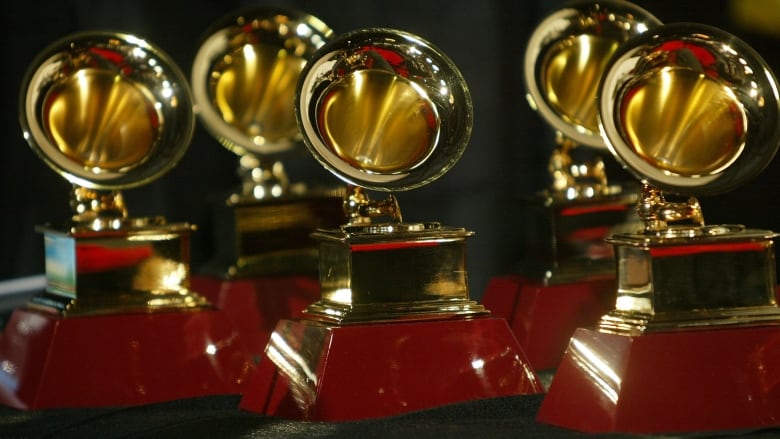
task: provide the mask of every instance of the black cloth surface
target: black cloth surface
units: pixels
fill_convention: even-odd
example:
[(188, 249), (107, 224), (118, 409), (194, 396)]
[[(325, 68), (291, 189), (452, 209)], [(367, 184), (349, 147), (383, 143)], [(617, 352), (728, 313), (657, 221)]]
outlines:
[[(203, 397), (129, 408), (53, 409), (26, 412), (0, 407), (0, 438), (142, 438), (150, 437), (173, 438), (323, 438), (327, 437), (362, 438), (609, 438), (615, 439), (649, 437), (630, 434), (587, 434), (538, 423), (533, 419), (543, 397), (539, 395), (507, 397), (467, 402), (391, 417), (339, 423), (325, 422), (307, 422), (279, 419), (237, 409), (240, 397), (236, 395)], [(764, 429), (752, 431), (710, 432), (679, 435), (666, 434), (654, 436), (668, 438), (676, 437), (687, 438), (730, 437), (768, 438), (780, 437), (780, 429)]]

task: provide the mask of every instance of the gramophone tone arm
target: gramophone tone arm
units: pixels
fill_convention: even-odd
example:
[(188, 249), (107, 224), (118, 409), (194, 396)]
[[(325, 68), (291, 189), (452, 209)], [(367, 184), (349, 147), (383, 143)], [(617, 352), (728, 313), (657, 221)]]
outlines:
[(349, 225), (370, 224), (372, 218), (385, 216), (389, 217), (395, 222), (403, 222), (402, 216), (398, 202), (394, 195), (390, 194), (386, 199), (378, 201), (372, 201), (360, 186), (349, 186), (347, 196), (344, 203), (345, 211), (349, 219)]
[(667, 202), (662, 192), (658, 189), (647, 184), (643, 184), (642, 195), (638, 205), (638, 213), (640, 217), (645, 223), (645, 232), (655, 232), (667, 229), (670, 223), (689, 222), (696, 226), (704, 226), (704, 220), (701, 207), (697, 199), (691, 195), (686, 202)]
[(577, 146), (573, 141), (564, 137), (559, 132), (557, 146), (553, 151), (548, 162), (548, 170), (552, 178), (552, 190), (556, 192), (564, 192), (570, 189), (576, 189), (576, 193), (582, 193), (582, 189), (588, 187), (593, 188), (596, 193), (606, 188), (608, 184), (604, 161), (599, 157), (595, 157), (591, 160), (575, 162), (571, 156), (570, 151)]

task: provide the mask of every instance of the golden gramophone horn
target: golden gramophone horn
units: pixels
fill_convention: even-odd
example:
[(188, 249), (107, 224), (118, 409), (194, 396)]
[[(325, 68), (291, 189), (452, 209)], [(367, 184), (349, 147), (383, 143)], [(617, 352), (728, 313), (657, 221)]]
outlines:
[(211, 134), (226, 147), (241, 156), (251, 153), (263, 155), (279, 154), (294, 150), (301, 138), (295, 117), (294, 98), (299, 75), (310, 56), (327, 41), (333, 31), (316, 17), (297, 11), (268, 8), (250, 8), (226, 16), (212, 27), (196, 54), (191, 75), (193, 92), (197, 114)]
[(568, 138), (580, 144), (598, 148), (607, 148), (599, 133), (595, 102), (596, 92), (605, 64), (623, 41), (659, 25), (660, 21), (643, 9), (626, 1), (581, 1), (566, 3), (558, 10), (551, 14), (536, 27), (529, 40), (525, 54), (524, 75), (530, 103), (552, 127)]
[(113, 190), (138, 186), (157, 178), (175, 166), (189, 145), (194, 126), (191, 96), (184, 76), (169, 56), (143, 39), (129, 34), (105, 32), (84, 32), (65, 37), (44, 49), (32, 63), (25, 77), (20, 98), (20, 121), (25, 139), (42, 160), (73, 184), (90, 189)]
[(412, 189), (429, 183), (444, 174), (458, 161), (469, 141), (473, 119), (471, 98), (465, 81), (452, 61), (429, 42), (405, 32), (387, 29), (365, 29), (342, 35), (321, 48), (305, 67), (300, 79), (296, 101), (296, 113), (307, 147), (322, 165), (346, 182), (369, 189), (387, 191)]
[(780, 143), (780, 111), (777, 80), (765, 61), (748, 45), (736, 37), (722, 30), (701, 24), (679, 23), (657, 28), (631, 40), (621, 47), (608, 64), (598, 92), (601, 130), (609, 148), (618, 160), (640, 180), (661, 190), (686, 195), (710, 195), (734, 189), (759, 174), (773, 158)]

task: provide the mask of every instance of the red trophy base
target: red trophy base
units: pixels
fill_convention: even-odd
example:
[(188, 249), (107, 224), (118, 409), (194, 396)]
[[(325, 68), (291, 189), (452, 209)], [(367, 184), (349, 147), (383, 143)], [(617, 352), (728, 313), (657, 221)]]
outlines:
[(515, 275), (509, 275), (492, 278), (481, 301), (485, 307), (495, 316), (506, 319), (534, 370), (539, 371), (557, 368), (571, 337), (577, 328), (594, 326), (602, 316), (614, 308), (616, 289), (615, 277), (603, 277), (572, 283), (546, 285), (542, 282)]
[(584, 329), (577, 330), (537, 415), (538, 422), (586, 432), (663, 433), (677, 433), (719, 430), (741, 430), (780, 425), (780, 325), (744, 328), (710, 329), (655, 333), (633, 336), (610, 334)]
[(74, 407), (131, 406), (214, 394), (240, 394), (254, 366), (225, 315), (214, 310), (200, 310), (102, 316), (63, 317), (26, 309), (15, 310), (0, 337), (0, 404), (26, 410), (31, 409)]
[(280, 320), (288, 318), (299, 318), (306, 307), (320, 298), (319, 279), (303, 276), (261, 277), (232, 280), (227, 280), (209, 276), (192, 276), (191, 281), (192, 289), (209, 300), (217, 308), (223, 311), (228, 316), (250, 354), (258, 358), (262, 355), (275, 326)]
[(345, 421), (388, 416), (467, 400), (544, 392), (542, 387), (504, 320), (491, 317), (400, 323), (388, 323), (330, 326), (307, 320), (282, 320), (271, 337), (266, 354), (251, 377), (240, 405), (244, 410), (291, 419), (311, 421)]

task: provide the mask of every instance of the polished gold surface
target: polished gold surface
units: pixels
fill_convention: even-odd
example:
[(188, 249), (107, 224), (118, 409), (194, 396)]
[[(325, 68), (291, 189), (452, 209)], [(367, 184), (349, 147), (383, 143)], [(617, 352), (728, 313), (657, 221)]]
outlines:
[(776, 292), (774, 240), (776, 234), (768, 231), (747, 229), (737, 225), (698, 227), (696, 233), (685, 236), (652, 236), (640, 234), (618, 234), (609, 239), (616, 247), (618, 283), (616, 304), (614, 310), (602, 318), (599, 327), (602, 331), (633, 334), (651, 331), (738, 325), (753, 325), (780, 321)]
[(350, 184), (372, 190), (386, 191), (409, 190), (429, 183), (443, 175), (458, 161), (470, 139), (473, 114), (471, 98), (464, 79), (452, 61), (428, 42), (414, 35), (397, 30), (376, 28), (359, 30), (339, 36), (322, 48), (304, 68), (297, 98), (296, 112), (307, 147), (317, 160), (335, 175)]
[(422, 89), (407, 79), (383, 70), (362, 70), (353, 73), (332, 84), (324, 93), (317, 111), (319, 125), (324, 141), (337, 156), (357, 169), (375, 173), (392, 173), (408, 171), (423, 162), (431, 153), (437, 142), (439, 125), (435, 107)]
[[(618, 290), (615, 309), (601, 319), (599, 330), (633, 335), (653, 331), (775, 324), (780, 323), (780, 309), (777, 302), (774, 232), (748, 229), (740, 225), (706, 225), (696, 196), (732, 190), (758, 174), (773, 157), (780, 143), (778, 88), (774, 75), (754, 50), (732, 35), (712, 27), (688, 23), (662, 26), (621, 45), (605, 70), (598, 95), (601, 129), (611, 152), (644, 184), (638, 211), (645, 224), (644, 231), (611, 236), (617, 259)], [(664, 191), (684, 197), (681, 201), (667, 200)]]
[(367, 193), (361, 187), (348, 185), (344, 200), (343, 207), (348, 221), (347, 226), (357, 226), (370, 224), (379, 217), (386, 217), (388, 222), (392, 225), (398, 225), (403, 223), (403, 218), (397, 198), (390, 193), (384, 200), (371, 200)]
[(305, 67), (300, 81), (296, 112), (308, 148), (326, 168), (349, 184), (343, 207), (350, 221), (338, 228), (320, 229), (312, 235), (318, 241), (321, 299), (305, 309), (303, 316), (308, 320), (329, 325), (469, 318), (488, 315), (484, 307), (469, 299), (464, 241), (473, 233), (460, 229), (442, 227), (437, 223), (403, 222), (397, 199), (392, 194), (380, 201), (371, 201), (366, 190), (409, 190), (431, 182), (449, 170), (459, 158), (469, 140), (472, 114), (470, 95), (460, 72), (439, 50), (415, 35), (390, 29), (365, 29), (342, 35), (322, 48)]
[(154, 108), (154, 100), (148, 91), (110, 70), (86, 68), (56, 84), (49, 90), (46, 97), (44, 122), (48, 132), (62, 153), (80, 165), (115, 170), (135, 165), (148, 156), (156, 141), (159, 122), (159, 115)]
[(557, 147), (553, 149), (548, 162), (548, 169), (552, 182), (548, 191), (549, 195), (559, 200), (573, 200), (596, 199), (602, 197), (608, 197), (618, 191), (622, 191), (621, 185), (609, 185), (604, 160), (594, 153), (588, 160), (574, 160), (571, 153), (577, 146), (574, 142), (559, 135)]
[(726, 85), (702, 73), (686, 69), (670, 68), (656, 71), (637, 79), (625, 92), (623, 101), (619, 103), (622, 113), (622, 128), (633, 151), (655, 168), (684, 176), (704, 176), (720, 172), (734, 162), (743, 151), (746, 139), (747, 119), (741, 103), (733, 90)]
[(239, 156), (237, 173), (242, 183), (228, 197), (225, 204), (215, 205), (215, 253), (205, 268), (206, 272), (230, 279), (258, 276), (297, 274), (310, 275), (317, 271), (317, 243), (308, 236), (318, 227), (336, 227), (344, 223), (341, 190), (312, 185), (308, 182), (291, 181), (285, 169), (286, 159), (301, 159), (291, 154), (303, 147), (295, 113), (295, 95), (300, 74), (311, 55), (331, 38), (332, 30), (318, 18), (300, 11), (271, 7), (247, 7), (235, 11), (211, 24), (199, 46), (192, 67), (191, 82), (198, 115), (206, 130), (225, 147)]
[(62, 228), (43, 227), (47, 292), (30, 300), (30, 307), (67, 316), (207, 308), (211, 306), (206, 299), (189, 290), (189, 266), (190, 234), (194, 228), (188, 224), (167, 224), (162, 217), (134, 218), (129, 216), (120, 189), (141, 185), (159, 177), (175, 165), (188, 147), (194, 127), (192, 102), (186, 80), (168, 56), (138, 36), (109, 32), (85, 32), (68, 36), (46, 48), (32, 63), (20, 94), (21, 123), (25, 138), (38, 156), (73, 185), (70, 201), (72, 219)]
[[(227, 272), (222, 274), (230, 278), (265, 275), (299, 274), (316, 275), (318, 267), (318, 255), (317, 242), (309, 235), (319, 227), (331, 228), (340, 226), (345, 220), (342, 204), (343, 196), (342, 190), (328, 192), (312, 192), (305, 196), (283, 199), (261, 203), (250, 202), (227, 206), (225, 210), (217, 213), (229, 216), (225, 219), (232, 224), (221, 222), (216, 226), (223, 228), (224, 239), (230, 243), (224, 242), (219, 245), (223, 250), (227, 247), (228, 254), (223, 255)], [(235, 247), (229, 248), (232, 243)]]
[(224, 146), (240, 156), (257, 155), (268, 161), (278, 160), (278, 156), (298, 149), (301, 140), (294, 109), (297, 83), (303, 66), (316, 50), (327, 42), (333, 32), (327, 25), (314, 16), (299, 11), (268, 7), (251, 7), (241, 9), (218, 20), (209, 27), (206, 37), (201, 41), (192, 66), (191, 81), (198, 116), (208, 131)]
[(543, 68), (541, 85), (551, 105), (568, 123), (584, 127), (593, 132), (598, 132), (597, 110), (595, 105), (596, 91), (605, 66), (610, 57), (616, 50), (621, 42), (599, 36), (583, 34), (567, 38), (552, 47), (542, 62)]
[(637, 212), (639, 217), (644, 223), (644, 233), (652, 235), (674, 237), (696, 236), (700, 234), (705, 223), (701, 206), (697, 198), (692, 196), (683, 201), (667, 201), (666, 197), (660, 190), (645, 183), (642, 187), (642, 193), (637, 205)]
[(612, 55), (623, 42), (661, 24), (658, 20), (648, 12), (630, 2), (605, 0), (589, 2), (567, 2), (549, 14), (534, 30), (527, 44), (524, 63), (524, 76), (529, 104), (556, 130), (557, 141), (548, 163), (548, 170), (552, 179), (548, 192), (557, 199), (574, 201), (611, 196), (617, 190), (622, 190), (619, 185), (609, 185), (602, 151), (606, 146), (599, 132), (596, 94), (604, 69)]
[(613, 247), (604, 240), (615, 233), (630, 233), (640, 231), (643, 226), (636, 214), (637, 192), (627, 186), (625, 190), (603, 193), (595, 197), (587, 197), (576, 199), (562, 199), (546, 190), (520, 200), (520, 222), (527, 226), (520, 229), (523, 245), (519, 250), (519, 262), (513, 271), (527, 278), (542, 281), (546, 285), (559, 285), (615, 277), (615, 263)]
[(43, 228), (46, 256), (46, 269), (47, 283), (46, 294), (32, 299), (30, 307), (69, 316), (163, 311), (175, 309), (207, 308), (211, 306), (206, 299), (189, 290), (190, 265), (189, 260), (190, 234), (194, 227), (184, 224), (147, 224), (142, 227), (117, 231), (78, 231), (64, 232), (50, 228)]
[(28, 69), (20, 96), (20, 120), (25, 139), (43, 161), (73, 184), (90, 189), (108, 191), (140, 186), (159, 177), (174, 167), (187, 149), (194, 129), (194, 117), (188, 83), (174, 62), (155, 46), (134, 35), (106, 32), (84, 32), (68, 36), (52, 44), (39, 54)]
[(607, 147), (600, 135), (597, 117), (596, 94), (603, 71), (611, 56), (623, 42), (660, 25), (660, 21), (649, 12), (630, 2), (624, 1), (601, 0), (596, 1), (566, 2), (546, 16), (535, 28), (527, 43), (524, 58), (524, 76), (529, 104), (558, 132), (573, 143), (602, 150)]
[(540, 280), (550, 285), (614, 277), (614, 253), (603, 238), (619, 231), (631, 231), (642, 228), (635, 214), (637, 195), (634, 185), (609, 183), (603, 152), (606, 147), (599, 131), (596, 95), (603, 71), (612, 55), (623, 42), (661, 23), (650, 13), (628, 1), (564, 2), (544, 18), (535, 28), (525, 47), (523, 77), (526, 86), (528, 103), (555, 131), (556, 141), (547, 163), (550, 185), (537, 194), (522, 201), (524, 244), (516, 271), (527, 277)]
[(314, 235), (320, 243), (320, 271), (321, 299), (307, 308), (304, 314), (307, 318), (328, 323), (346, 324), (388, 321), (405, 321), (443, 319), (455, 317), (472, 317), (489, 314), (484, 307), (469, 299), (465, 261), (465, 239), (473, 234), (462, 229), (444, 228), (435, 223), (420, 223), (419, 225), (409, 224), (346, 227), (339, 230), (320, 230)]
[(690, 23), (676, 23), (653, 29), (621, 46), (611, 59), (600, 84), (598, 99), (602, 134), (614, 156), (641, 181), (667, 192), (694, 196), (711, 195), (732, 190), (758, 175), (772, 160), (780, 144), (780, 105), (777, 80), (763, 59), (748, 45), (734, 36), (716, 28)]
[(122, 194), (118, 191), (98, 191), (74, 185), (70, 203), (72, 212), (71, 221), (75, 228), (84, 228), (96, 230), (113, 229), (118, 229), (126, 225), (128, 213)]
[(275, 45), (261, 43), (259, 44), (246, 44), (225, 55), (212, 69), (211, 84), (214, 103), (226, 123), (235, 127), (254, 143), (260, 145), (270, 142), (278, 142), (284, 139), (296, 138), (299, 134), (293, 106), (298, 77), (306, 61), (302, 56), (297, 55), (295, 50), (287, 51)]

